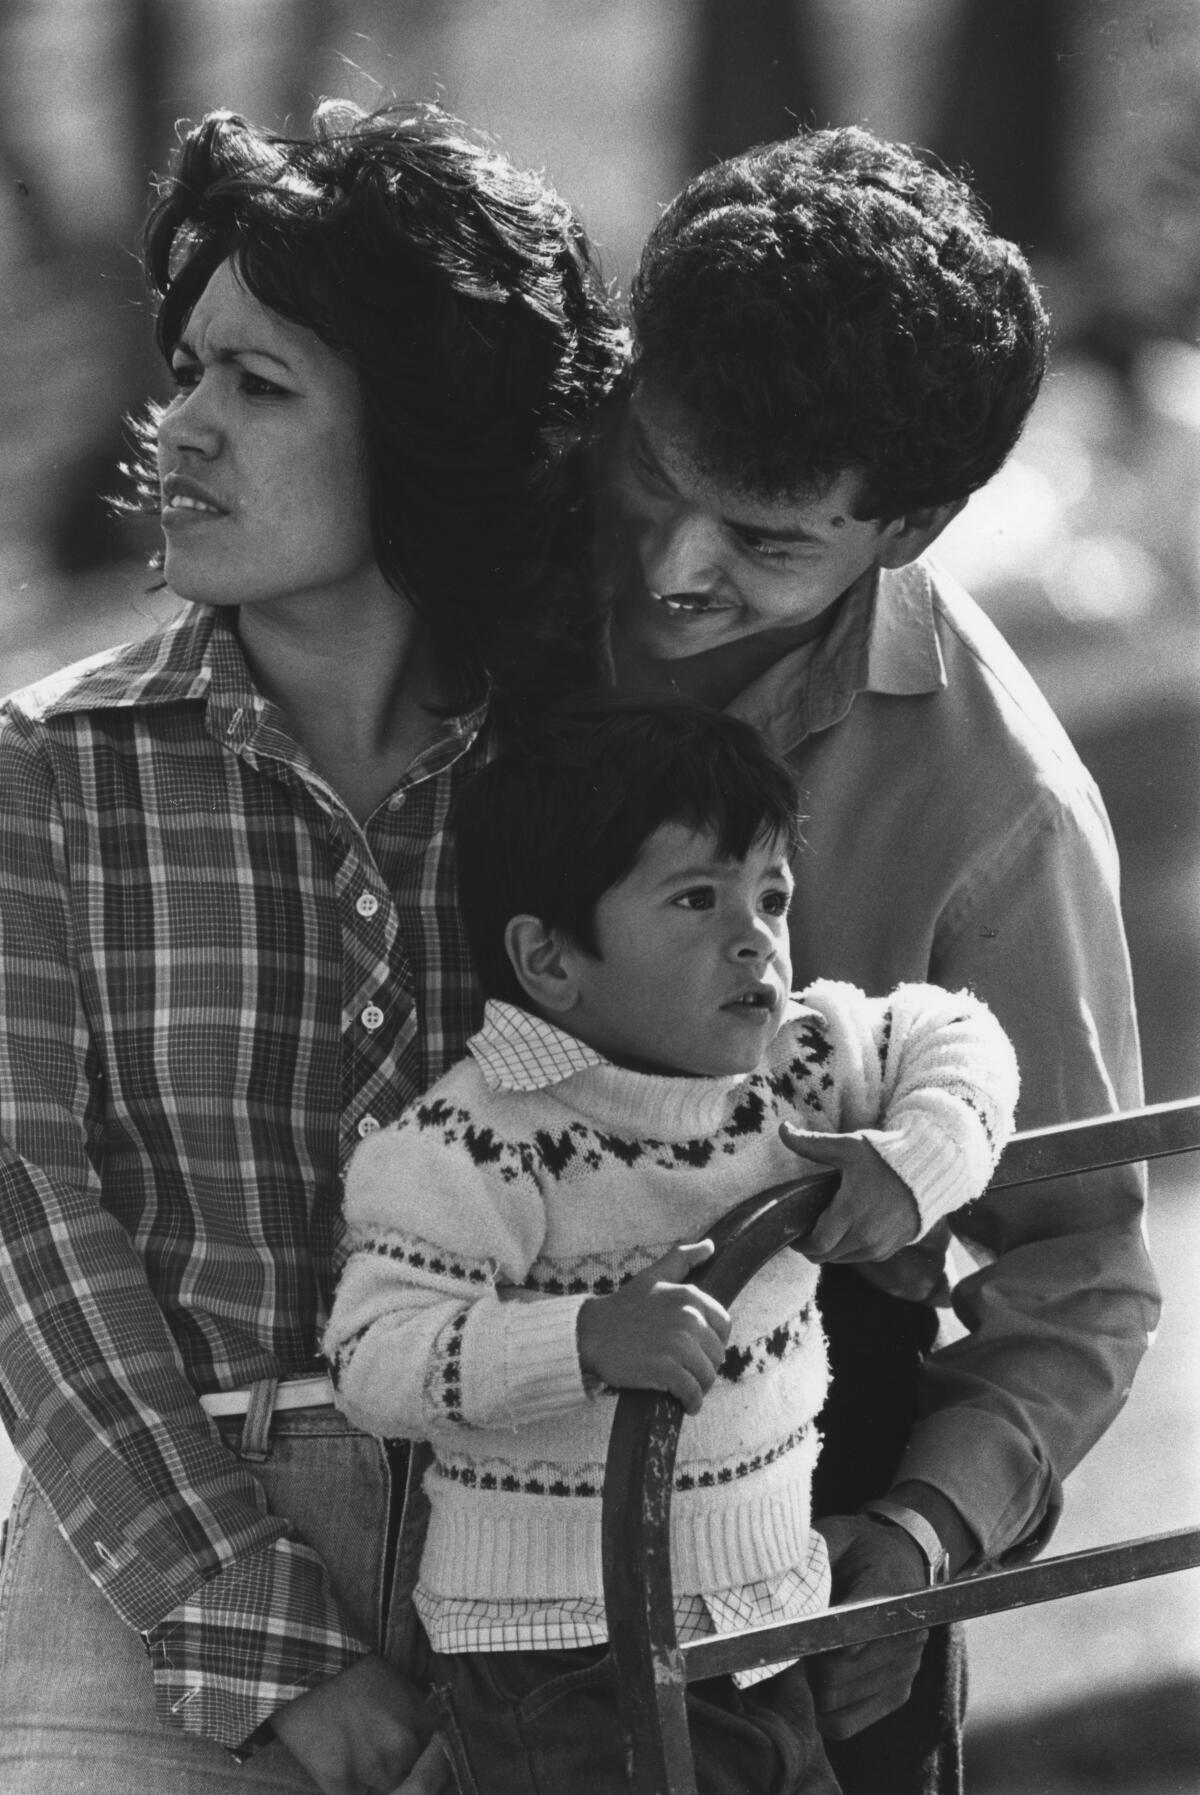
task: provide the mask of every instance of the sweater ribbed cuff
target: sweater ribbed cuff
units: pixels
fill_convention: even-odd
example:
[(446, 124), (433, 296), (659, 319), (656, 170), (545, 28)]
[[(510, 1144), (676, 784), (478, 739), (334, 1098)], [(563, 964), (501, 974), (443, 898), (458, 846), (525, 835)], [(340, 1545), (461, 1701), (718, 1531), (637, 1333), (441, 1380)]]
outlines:
[[(492, 1361), (481, 1367), (484, 1387), (500, 1377), (502, 1393), (499, 1405), (512, 1427), (519, 1427), (585, 1403), (589, 1399), (583, 1383), (576, 1341), (578, 1312), (587, 1297), (583, 1295), (512, 1300), (502, 1304), (486, 1339), (475, 1337), (469, 1323), (463, 1346), (464, 1387), (472, 1388), (473, 1347)], [(493, 1426), (499, 1418), (494, 1410), (489, 1418)]]
[(968, 1154), (949, 1139), (945, 1130), (922, 1117), (909, 1116), (901, 1130), (865, 1129), (864, 1136), (913, 1193), (920, 1217), (920, 1235), (924, 1235), (934, 1223), (976, 1197), (987, 1181), (987, 1169), (973, 1168)]

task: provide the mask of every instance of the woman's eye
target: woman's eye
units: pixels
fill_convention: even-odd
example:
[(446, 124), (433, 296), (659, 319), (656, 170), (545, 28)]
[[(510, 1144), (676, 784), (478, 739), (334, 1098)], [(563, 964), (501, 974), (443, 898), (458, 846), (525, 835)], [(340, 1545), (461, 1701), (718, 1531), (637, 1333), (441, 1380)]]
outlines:
[(200, 370), (198, 364), (184, 361), (172, 364), (170, 371), (172, 381), (177, 390), (183, 391), (190, 390), (198, 383), (200, 376)]
[(286, 390), (275, 383), (263, 377), (244, 372), (241, 381), (241, 389), (248, 397), (273, 397), (284, 396)]

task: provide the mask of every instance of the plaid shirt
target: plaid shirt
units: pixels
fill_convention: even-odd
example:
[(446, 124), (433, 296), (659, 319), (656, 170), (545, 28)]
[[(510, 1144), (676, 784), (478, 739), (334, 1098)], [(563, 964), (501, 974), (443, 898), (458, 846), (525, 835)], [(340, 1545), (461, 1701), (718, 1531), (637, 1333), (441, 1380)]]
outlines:
[(261, 1506), (261, 1490), (216, 1440), (196, 1394), (311, 1373), (334, 1279), (342, 1166), (359, 1137), (390, 1120), (461, 1054), (480, 1010), (455, 907), (444, 820), (453, 791), (485, 756), (481, 711), (450, 721), (361, 828), (316, 774), (250, 678), (226, 614), (191, 607), (163, 632), (43, 681), (0, 709), (0, 1014), (0, 1415), (85, 1569), (151, 1653), (161, 1718), (237, 1748), (282, 1704), (369, 1649), (344, 1629), (323, 1565)]

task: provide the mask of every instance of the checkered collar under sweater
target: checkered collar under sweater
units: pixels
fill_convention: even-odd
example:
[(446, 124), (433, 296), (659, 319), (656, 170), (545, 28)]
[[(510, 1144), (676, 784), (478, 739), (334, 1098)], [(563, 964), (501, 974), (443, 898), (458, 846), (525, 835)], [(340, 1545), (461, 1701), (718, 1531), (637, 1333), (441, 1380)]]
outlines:
[(795, 1025), (816, 1014), (793, 997), (788, 1004), (782, 1025), (756, 1073), (720, 1077), (641, 1073), (616, 1065), (593, 1048), (547, 1020), (501, 1000), (488, 999), (482, 1028), (467, 1044), (490, 1090), (519, 1092), (549, 1091), (597, 1125), (620, 1132), (643, 1133), (651, 1122), (655, 1135), (664, 1140), (684, 1140), (711, 1134), (727, 1121), (749, 1080), (787, 1062), (795, 1052)]

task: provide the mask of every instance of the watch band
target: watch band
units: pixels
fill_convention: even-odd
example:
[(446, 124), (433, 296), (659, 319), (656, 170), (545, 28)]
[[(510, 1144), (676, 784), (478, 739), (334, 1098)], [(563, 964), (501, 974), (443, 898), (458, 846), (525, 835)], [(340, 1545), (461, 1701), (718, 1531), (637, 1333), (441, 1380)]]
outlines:
[(864, 1503), (859, 1512), (880, 1518), (906, 1532), (917, 1546), (925, 1560), (929, 1587), (950, 1581), (950, 1564), (948, 1552), (932, 1524), (921, 1514), (886, 1497)]

